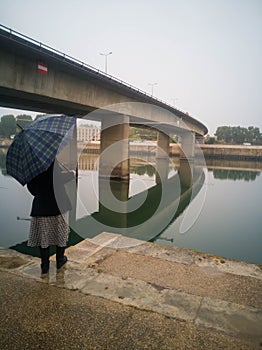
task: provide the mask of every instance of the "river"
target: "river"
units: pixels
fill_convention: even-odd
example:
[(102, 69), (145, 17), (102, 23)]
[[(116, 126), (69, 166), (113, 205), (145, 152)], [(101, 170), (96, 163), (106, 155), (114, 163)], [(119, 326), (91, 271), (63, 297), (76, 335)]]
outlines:
[[(262, 201), (261, 190), (262, 186), (261, 163), (213, 161), (208, 161), (205, 171), (205, 177), (188, 206), (178, 206), (179, 213), (163, 223), (159, 222), (159, 232), (139, 236), (136, 233), (135, 238), (145, 239), (162, 244), (189, 248), (219, 256), (253, 263), (262, 264)], [(5, 156), (6, 150), (0, 148), (0, 217), (1, 223), (0, 246), (7, 247), (14, 247), (18, 250), (34, 255), (36, 251), (25, 247), (30, 225), (29, 216), (32, 199), (26, 188), (21, 186), (17, 181), (6, 175), (5, 164)], [(85, 155), (87, 165), (79, 169), (79, 177), (77, 211), (77, 219), (92, 218), (94, 225), (100, 220), (97, 216), (97, 212), (102, 209), (98, 198), (99, 186), (97, 164), (97, 155)], [(129, 197), (135, 196), (146, 190), (153, 189), (152, 194), (156, 185), (153, 166), (140, 163), (132, 163), (130, 181), (127, 192)], [(134, 226), (137, 219), (141, 224), (141, 215), (145, 217), (146, 224), (141, 232), (145, 232), (146, 228), (152, 231), (152, 224), (147, 225), (156, 214), (149, 208), (144, 210), (139, 210), (123, 224), (124, 215), (117, 215), (121, 219), (117, 224), (107, 221), (111, 232), (125, 232), (125, 225)], [(70, 244), (75, 244), (84, 237), (72, 233)], [(97, 228), (86, 237), (92, 237), (103, 229)], [(169, 167), (170, 177), (177, 173), (175, 167)], [(119, 181), (115, 186), (119, 189)], [(88, 224), (88, 228), (92, 229)]]

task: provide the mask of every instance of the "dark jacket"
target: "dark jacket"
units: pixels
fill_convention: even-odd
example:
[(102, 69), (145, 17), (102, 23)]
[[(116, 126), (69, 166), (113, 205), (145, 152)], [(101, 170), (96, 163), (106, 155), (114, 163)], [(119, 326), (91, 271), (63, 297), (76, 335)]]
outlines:
[[(46, 171), (37, 176), (33, 179), (27, 184), (28, 189), (34, 197), (31, 211), (30, 215), (33, 217), (38, 216), (55, 216), (66, 212), (72, 209), (71, 204), (67, 195), (64, 187), (65, 183), (71, 180), (74, 176), (73, 172), (63, 172), (59, 166), (57, 165), (54, 167), (54, 162)], [(54, 186), (54, 169), (55, 167), (55, 185), (55, 189)]]

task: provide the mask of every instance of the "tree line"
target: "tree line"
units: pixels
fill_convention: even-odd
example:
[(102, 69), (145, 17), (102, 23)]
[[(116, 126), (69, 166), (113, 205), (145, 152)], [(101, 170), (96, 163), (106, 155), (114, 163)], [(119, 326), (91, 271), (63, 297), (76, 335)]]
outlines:
[(215, 133), (215, 137), (206, 136), (206, 143), (233, 144), (243, 144), (247, 143), (253, 145), (262, 145), (262, 133), (261, 133), (259, 128), (258, 127), (250, 126), (246, 128), (247, 127), (233, 126), (235, 127), (227, 126), (222, 126), (218, 127)]
[[(15, 135), (17, 131), (18, 125), (23, 125), (23, 123), (33, 121), (33, 119), (31, 115), (23, 114), (16, 116), (9, 114), (11, 115), (5, 115), (1, 117), (0, 124), (0, 136), (2, 137), (9, 138), (13, 135)], [(43, 115), (38, 115), (37, 114), (36, 119), (40, 117)]]

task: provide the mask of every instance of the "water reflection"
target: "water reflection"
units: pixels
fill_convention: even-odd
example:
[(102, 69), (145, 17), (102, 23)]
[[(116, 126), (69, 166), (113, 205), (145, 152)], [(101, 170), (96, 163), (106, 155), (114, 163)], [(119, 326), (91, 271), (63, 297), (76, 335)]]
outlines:
[(208, 159), (207, 158), (206, 163), (207, 168), (212, 169), (218, 169), (239, 170), (249, 170), (261, 172), (262, 170), (262, 162), (260, 161), (240, 161), (224, 160), (212, 159)]
[(257, 178), (256, 177), (260, 175), (260, 172), (255, 171), (243, 170), (239, 170), (219, 169), (213, 169), (213, 172), (214, 178), (221, 179), (221, 180), (228, 179), (236, 181), (239, 180), (249, 181), (253, 181)]
[(154, 176), (156, 172), (154, 167), (152, 165), (148, 164), (139, 164), (141, 165), (135, 164), (137, 165), (131, 165), (130, 170), (130, 171), (132, 174), (136, 174), (141, 176), (146, 174), (147, 175), (150, 177), (152, 177)]
[[(184, 232), (181, 232), (181, 226), (183, 223), (184, 213), (168, 226), (162, 234), (153, 241), (163, 244), (170, 244), (182, 247), (186, 247), (224, 257), (247, 261), (259, 264), (262, 264), (262, 237), (261, 233), (262, 221), (261, 213), (262, 201), (261, 193), (262, 179), (261, 172), (257, 171), (262, 165), (251, 162), (247, 162), (247, 167), (254, 170), (243, 170), (243, 162), (231, 162), (229, 170), (226, 168), (227, 164), (221, 161), (215, 163), (215, 168), (208, 164), (207, 180), (205, 184), (207, 191), (202, 210), (194, 225)], [(199, 209), (198, 197), (201, 196), (201, 189), (198, 196), (189, 204), (192, 211)], [(219, 169), (219, 177), (217, 172)]]
[[(80, 176), (76, 220), (71, 226), (74, 231), (80, 236), (84, 238), (91, 238), (104, 231), (116, 233), (148, 241), (153, 239), (157, 236), (173, 221), (179, 216), (197, 194), (204, 182), (204, 175), (202, 167), (197, 166), (192, 173), (192, 167), (186, 162), (181, 162), (177, 159), (171, 162), (167, 159), (156, 159), (154, 165), (145, 163), (143, 159), (139, 159), (131, 158), (131, 176), (129, 181), (119, 181), (103, 176), (99, 176), (99, 169), (97, 165), (96, 155), (92, 155), (93, 162), (90, 162), (90, 158), (85, 154), (79, 159), (80, 169), (79, 174)], [(137, 192), (133, 190), (131, 185), (134, 179), (133, 175), (137, 175), (145, 181), (143, 190)], [(93, 181), (93, 186), (89, 187), (92, 181), (90, 173), (86, 174), (89, 178), (87, 183), (81, 168), (90, 170), (94, 168), (97, 172), (95, 176), (97, 182)], [(97, 203), (92, 211), (89, 200), (90, 193), (92, 198), (97, 197)], [(81, 214), (78, 213), (81, 206)]]
[[(74, 244), (82, 239), (90, 238), (104, 231), (119, 233), (145, 240), (151, 240), (164, 230), (166, 226), (178, 216), (190, 202), (191, 196), (195, 196), (203, 183), (202, 173), (199, 169), (194, 173), (193, 182), (197, 186), (184, 186), (181, 180), (181, 174), (186, 175), (182, 165), (176, 166), (171, 162), (157, 162), (158, 167), (151, 164), (146, 164), (143, 159), (131, 159), (131, 174), (130, 181), (117, 181), (99, 176), (99, 156), (95, 154), (90, 155), (84, 154), (79, 159), (79, 183), (78, 196), (84, 209), (82, 215), (76, 214), (75, 220), (71, 222), (72, 231), (70, 237), (69, 245)], [(31, 202), (31, 197), (25, 188), (21, 187), (14, 179), (7, 177), (9, 185), (9, 194), (11, 189), (20, 190), (20, 198), (26, 198), (27, 213), (23, 212), (14, 213), (12, 222), (18, 217), (25, 218), (18, 223), (28, 231), (29, 227), (27, 220)], [(143, 180), (143, 187), (138, 191), (132, 187), (138, 178)], [(20, 244), (15, 246), (17, 250), (26, 251), (26, 238)], [(88, 174), (96, 178), (96, 182), (90, 181)], [(1, 164), (4, 165), (5, 160), (3, 155)], [(5, 230), (9, 230), (6, 224)]]
[[(261, 163), (255, 162), (234, 162), (208, 161), (208, 177), (207, 181), (202, 168), (194, 167), (191, 187), (184, 185), (180, 178), (183, 171), (177, 158), (172, 159), (164, 173), (168, 173), (163, 182), (157, 182), (158, 171), (153, 159), (148, 163), (143, 159), (133, 159), (130, 167), (131, 173), (129, 182), (116, 181), (99, 178), (99, 156), (95, 154), (83, 154), (79, 160), (79, 186), (78, 199), (82, 200), (82, 213), (78, 202), (78, 216), (73, 224), (69, 239), (69, 245), (73, 245), (88, 237), (92, 237), (104, 231), (114, 232), (141, 239), (155, 241), (159, 243), (193, 248), (198, 250), (241, 260), (262, 263), (261, 212), (262, 201), (260, 194), (262, 184), (260, 175)], [(32, 199), (27, 190), (20, 185), (13, 179), (6, 175), (5, 166), (5, 158), (6, 150), (0, 149), (0, 212), (1, 226), (0, 245), (13, 248), (28, 254), (37, 255), (38, 251), (33, 248), (28, 248), (26, 244), (29, 228), (29, 221), (17, 220), (17, 217), (28, 218)], [(180, 227), (187, 208), (191, 210), (199, 209), (198, 199), (207, 188), (207, 197), (203, 209), (194, 226), (189, 229), (185, 234), (181, 235)], [(115, 207), (108, 206), (107, 192), (109, 187), (116, 200)]]

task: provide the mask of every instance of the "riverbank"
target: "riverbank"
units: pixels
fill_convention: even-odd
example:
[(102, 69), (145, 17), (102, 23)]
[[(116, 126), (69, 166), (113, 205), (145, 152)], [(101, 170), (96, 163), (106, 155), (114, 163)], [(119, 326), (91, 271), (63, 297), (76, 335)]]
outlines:
[[(262, 161), (262, 146), (256, 146), (234, 145), (217, 145), (199, 144), (205, 158), (206, 159), (230, 160), (245, 161)], [(139, 155), (156, 155), (157, 149), (157, 142), (130, 142), (130, 154)], [(100, 142), (92, 142), (83, 147), (83, 153), (89, 153), (100, 154)], [(171, 143), (169, 149), (169, 155), (176, 157), (180, 157), (181, 149), (179, 144)], [(196, 149), (196, 157), (198, 153)]]
[(163, 349), (261, 349), (262, 339), (261, 325), (262, 321), (262, 272), (259, 266), (213, 256), (182, 248), (163, 246), (128, 238), (114, 234), (104, 233), (92, 239), (83, 241), (67, 250), (68, 262), (57, 274), (53, 256), (50, 273), (45, 277), (40, 276), (39, 259), (20, 254), (9, 249), (0, 249), (0, 264), (1, 286), (0, 292), (1, 310), (0, 316), (1, 326), (0, 349), (55, 349), (59, 348), (74, 349)]
[(255, 146), (233, 145), (213, 145), (201, 144), (200, 146), (203, 153), (206, 159), (212, 159), (233, 160), (256, 161), (262, 161), (262, 146)]
[[(212, 145), (204, 144), (198, 144), (206, 160), (218, 160), (241, 161), (262, 161), (262, 146), (256, 146), (234, 145), (222, 145), (216, 144)], [(174, 156), (180, 156), (180, 148), (179, 144), (170, 144), (170, 154)], [(195, 154), (198, 155), (198, 149), (196, 149)]]
[[(257, 161), (262, 161), (262, 146), (231, 145), (222, 145), (216, 144), (212, 145), (204, 144), (199, 144), (205, 158), (206, 159), (222, 160)], [(130, 154), (141, 155), (155, 155), (157, 151), (157, 142), (130, 142)], [(83, 153), (98, 154), (100, 153), (100, 141), (94, 141), (85, 145), (85, 146), (79, 143), (79, 147)], [(180, 157), (181, 149), (179, 144), (171, 143), (169, 150), (170, 155), (177, 157)], [(0, 148), (8, 148), (11, 144), (13, 140), (7, 139), (0, 139)]]

